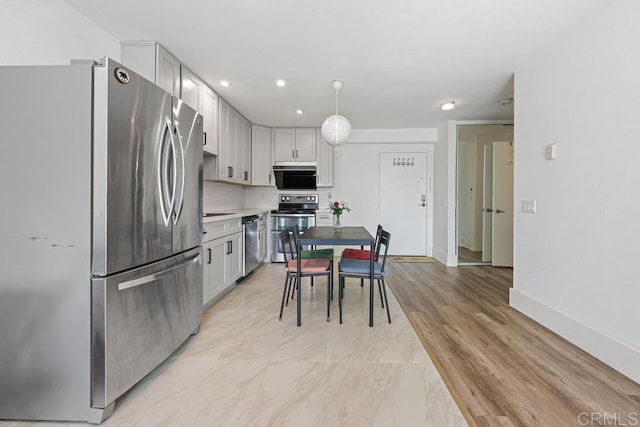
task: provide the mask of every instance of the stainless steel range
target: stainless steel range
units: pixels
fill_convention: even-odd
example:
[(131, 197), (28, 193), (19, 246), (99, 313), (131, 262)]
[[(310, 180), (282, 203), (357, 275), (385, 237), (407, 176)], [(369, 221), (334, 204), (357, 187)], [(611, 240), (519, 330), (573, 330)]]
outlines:
[(308, 195), (281, 194), (279, 197), (279, 209), (271, 211), (271, 262), (284, 262), (284, 258), (283, 249), (279, 237), (279, 232), (283, 230), (290, 230), (294, 225), (298, 225), (301, 232), (310, 227), (315, 226), (315, 214), (318, 207), (318, 194)]

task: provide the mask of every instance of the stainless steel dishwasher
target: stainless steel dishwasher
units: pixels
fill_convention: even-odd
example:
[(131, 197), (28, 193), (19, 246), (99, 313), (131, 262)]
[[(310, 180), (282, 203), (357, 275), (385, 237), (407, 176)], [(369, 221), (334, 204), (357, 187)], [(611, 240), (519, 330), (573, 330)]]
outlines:
[(244, 245), (243, 260), (243, 278), (248, 275), (259, 265), (260, 261), (259, 255), (260, 253), (260, 244), (258, 228), (259, 218), (256, 214), (252, 216), (243, 217), (242, 224)]

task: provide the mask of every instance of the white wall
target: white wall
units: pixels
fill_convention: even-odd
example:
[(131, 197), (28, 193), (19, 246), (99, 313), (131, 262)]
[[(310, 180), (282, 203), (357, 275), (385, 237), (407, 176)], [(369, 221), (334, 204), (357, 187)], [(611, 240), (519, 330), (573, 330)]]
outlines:
[[(449, 203), (449, 163), (448, 124), (444, 121), (438, 129), (438, 139), (436, 144), (434, 144), (434, 178), (433, 189), (434, 193), (433, 202), (434, 225), (433, 230), (434, 237), (433, 242), (433, 257), (445, 265), (451, 265), (451, 259), (455, 254), (455, 245), (449, 243), (449, 216), (450, 206), (456, 203)], [(453, 236), (455, 236), (455, 226), (452, 229)], [(455, 181), (451, 185), (455, 185)]]
[(71, 59), (92, 59), (97, 60), (105, 56), (109, 56), (117, 60), (121, 57), (119, 41), (104, 31), (61, 0), (0, 0), (0, 65), (54, 65), (69, 64)]
[[(640, 3), (635, 0), (612, 1), (606, 11), (590, 18), (536, 55), (515, 73), (515, 230), (514, 287), (511, 293), (511, 304), (634, 379), (640, 382), (640, 280), (637, 267), (640, 230), (640, 143), (637, 132), (640, 109), (640, 86), (638, 79), (640, 52), (637, 48), (640, 32), (637, 19), (640, 14)], [(537, 214), (520, 213), (521, 200), (537, 199)], [(544, 160), (545, 144), (558, 143), (557, 160)]]
[[(432, 141), (427, 141), (420, 143), (373, 143), (351, 143), (337, 148), (337, 154), (334, 165), (335, 169), (334, 174), (334, 199), (346, 201), (353, 210), (349, 213), (342, 215), (342, 222), (344, 226), (355, 225), (363, 225), (370, 230), (375, 230), (379, 222), (378, 215), (378, 177), (379, 173), (378, 160), (380, 152), (427, 152), (429, 157), (434, 156), (434, 144), (437, 137), (437, 132), (433, 132)], [(427, 232), (432, 234), (430, 247), (433, 247), (433, 229)], [(429, 196), (433, 206), (433, 191)], [(411, 228), (411, 223), (406, 225)], [(400, 187), (397, 191), (403, 191)]]

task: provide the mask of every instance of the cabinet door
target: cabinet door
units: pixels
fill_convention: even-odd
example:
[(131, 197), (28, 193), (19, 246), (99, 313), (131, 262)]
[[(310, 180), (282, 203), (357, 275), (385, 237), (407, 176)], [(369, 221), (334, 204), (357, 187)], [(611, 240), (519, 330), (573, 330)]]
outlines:
[(316, 132), (317, 142), (317, 187), (333, 187), (334, 156), (334, 147), (327, 143), (325, 141), (322, 137), (320, 128)]
[(219, 130), (218, 149), (218, 180), (228, 180), (229, 169), (227, 164), (229, 155), (228, 151), (229, 141), (229, 105), (219, 97), (219, 115), (218, 126)]
[(179, 96), (181, 84), (180, 83), (180, 76), (181, 66), (180, 62), (165, 49), (157, 43), (156, 45), (156, 84), (168, 92), (175, 96)]
[(242, 238), (242, 233), (237, 233), (226, 237), (227, 243), (226, 260), (227, 284), (232, 284), (240, 278), (242, 274), (242, 253), (243, 249)]
[(228, 109), (228, 137), (226, 166), (227, 172), (227, 180), (232, 182), (236, 179), (237, 173), (236, 159), (237, 147), (238, 117), (239, 119), (237, 112), (231, 108)]
[(252, 169), (251, 165), (252, 159), (252, 139), (251, 135), (252, 131), (251, 124), (248, 120), (243, 120), (243, 162), (242, 183), (247, 185), (251, 184), (252, 176)]
[[(216, 239), (209, 243), (211, 251), (211, 258), (209, 286), (209, 301), (222, 292), (227, 287), (227, 274), (226, 252), (228, 237)], [(209, 260), (206, 257), (205, 263)]]
[(181, 86), (180, 97), (186, 104), (190, 106), (198, 112), (202, 112), (202, 96), (204, 83), (187, 68), (185, 66), (181, 66)]
[(316, 161), (316, 128), (300, 128), (295, 130), (295, 161)]
[(207, 242), (203, 244), (203, 250), (202, 254), (203, 258), (202, 269), (203, 267), (203, 304), (205, 304), (211, 299), (210, 294), (212, 267), (212, 242)]
[(203, 149), (205, 153), (216, 155), (218, 154), (218, 96), (208, 87), (204, 85), (202, 112), (203, 118), (204, 144)]
[(296, 138), (295, 129), (291, 128), (275, 128), (274, 143), (274, 161), (291, 161), (295, 160), (295, 148)]
[(263, 126), (253, 125), (252, 130), (252, 185), (257, 186), (275, 186), (273, 177), (272, 164), (272, 129)]

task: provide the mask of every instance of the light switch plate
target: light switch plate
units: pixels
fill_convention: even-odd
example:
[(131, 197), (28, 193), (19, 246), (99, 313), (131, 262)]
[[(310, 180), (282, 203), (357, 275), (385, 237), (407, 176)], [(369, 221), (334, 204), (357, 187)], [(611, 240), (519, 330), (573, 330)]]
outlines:
[(536, 211), (536, 200), (523, 200), (522, 203), (522, 212), (527, 213), (535, 213)]

